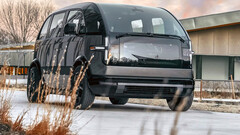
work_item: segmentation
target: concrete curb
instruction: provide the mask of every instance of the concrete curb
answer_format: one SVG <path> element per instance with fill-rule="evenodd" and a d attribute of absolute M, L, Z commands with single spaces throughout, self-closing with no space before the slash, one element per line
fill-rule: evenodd
<path fill-rule="evenodd" d="M 214 103 L 219 104 L 234 105 L 240 105 L 240 100 L 236 99 L 207 99 L 203 98 L 200 102 L 200 98 L 194 98 L 194 102 L 205 103 Z"/>

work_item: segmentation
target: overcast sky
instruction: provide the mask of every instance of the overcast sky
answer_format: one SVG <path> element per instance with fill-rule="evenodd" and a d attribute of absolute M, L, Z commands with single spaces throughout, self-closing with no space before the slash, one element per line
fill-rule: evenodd
<path fill-rule="evenodd" d="M 141 5 L 157 7 L 162 7 L 167 9 L 180 19 L 193 17 L 205 15 L 218 13 L 232 11 L 236 10 L 240 10 L 240 0 L 53 0 L 53 1 L 56 6 L 56 8 L 59 8 L 73 4 L 83 2 L 87 2 L 92 1 L 100 3 L 119 3 L 128 4 Z"/>

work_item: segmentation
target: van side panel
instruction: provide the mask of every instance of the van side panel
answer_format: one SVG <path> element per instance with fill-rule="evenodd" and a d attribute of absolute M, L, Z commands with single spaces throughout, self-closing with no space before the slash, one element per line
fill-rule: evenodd
<path fill-rule="evenodd" d="M 84 45 L 84 36 L 68 36 L 70 37 L 65 37 L 63 43 L 66 47 L 66 52 L 65 56 L 66 58 L 64 62 L 65 62 L 67 67 L 72 67 L 76 58 L 82 53 L 82 48 Z M 67 72 L 69 71 L 64 71 Z"/>
<path fill-rule="evenodd" d="M 88 60 L 90 59 L 93 54 L 94 57 L 91 62 L 91 64 L 89 68 L 89 72 L 88 75 L 89 75 L 96 71 L 102 70 L 107 66 L 103 64 L 105 63 L 104 62 L 105 52 L 103 51 L 90 51 L 90 46 L 96 46 L 103 47 L 105 46 L 103 41 L 103 36 L 99 35 L 88 35 L 87 37 L 86 35 L 85 42 L 85 46 L 83 47 L 84 53 L 84 54 Z"/>

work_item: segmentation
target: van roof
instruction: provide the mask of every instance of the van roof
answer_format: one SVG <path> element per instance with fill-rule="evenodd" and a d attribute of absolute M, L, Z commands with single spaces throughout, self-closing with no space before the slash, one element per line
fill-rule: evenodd
<path fill-rule="evenodd" d="M 135 6 L 144 7 L 148 7 L 146 6 L 135 5 L 123 4 L 117 4 L 103 3 L 88 2 L 82 2 L 84 3 L 79 3 L 65 7 L 58 10 L 54 12 L 53 13 L 53 14 L 59 12 L 71 9 L 78 8 L 84 8 L 82 9 L 86 8 L 91 5 L 97 5 L 95 6 L 107 4 L 110 5 L 124 5 Z"/>
<path fill-rule="evenodd" d="M 93 4 L 97 4 L 93 2 L 85 2 L 83 3 L 79 3 L 65 7 L 58 10 L 52 13 L 62 12 L 61 11 L 77 8 L 82 8 L 87 7 Z"/>

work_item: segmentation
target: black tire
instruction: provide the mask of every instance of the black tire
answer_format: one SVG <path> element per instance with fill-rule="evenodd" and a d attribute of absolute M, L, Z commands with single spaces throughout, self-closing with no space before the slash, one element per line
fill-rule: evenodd
<path fill-rule="evenodd" d="M 193 100 L 194 96 L 194 92 L 192 91 L 190 95 L 185 97 L 176 97 L 176 99 L 167 99 L 167 101 L 169 108 L 173 111 L 185 111 L 189 110 L 190 106 L 191 107 Z"/>
<path fill-rule="evenodd" d="M 39 86 L 39 83 L 41 79 L 41 76 L 38 69 L 36 67 L 32 67 L 30 70 L 29 74 L 28 72 L 27 90 L 27 97 L 29 102 L 36 103 L 43 103 L 45 100 L 45 94 L 41 91 L 43 90 L 43 86 L 41 84 L 40 89 L 41 90 L 38 90 Z"/>
<path fill-rule="evenodd" d="M 85 109 L 90 109 L 94 101 L 95 97 L 95 96 L 90 89 L 87 77 L 87 75 L 85 75 L 85 76 L 78 87 L 77 95 L 75 104 L 75 108 L 78 109 L 87 110 Z M 74 70 L 73 79 L 74 77 L 74 82 L 76 82 L 76 80 L 78 76 L 81 69 L 81 66 L 76 66 L 78 67 Z M 73 86 L 74 84 L 74 83 L 72 84 Z"/>
<path fill-rule="evenodd" d="M 124 105 L 128 102 L 129 98 L 109 98 L 111 103 L 115 105 Z"/>

